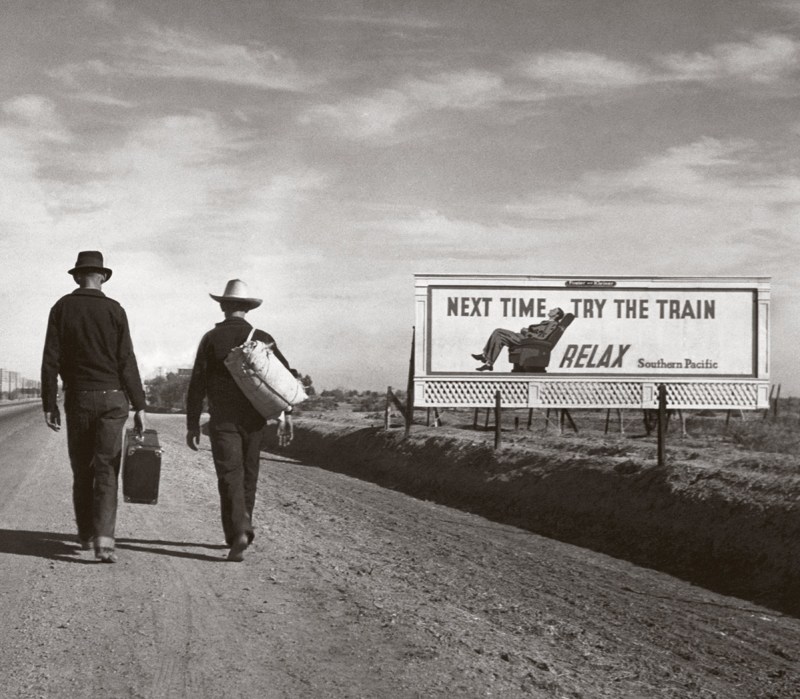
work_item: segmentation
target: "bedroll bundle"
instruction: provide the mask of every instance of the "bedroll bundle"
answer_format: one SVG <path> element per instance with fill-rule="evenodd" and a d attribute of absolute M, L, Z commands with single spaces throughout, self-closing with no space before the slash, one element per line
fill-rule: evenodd
<path fill-rule="evenodd" d="M 249 336 L 247 341 L 231 350 L 224 361 L 227 368 L 236 383 L 257 411 L 266 419 L 275 418 L 288 407 L 296 405 L 306 399 L 307 395 L 301 383 L 277 358 L 266 344 L 260 341 L 251 340 Z"/>

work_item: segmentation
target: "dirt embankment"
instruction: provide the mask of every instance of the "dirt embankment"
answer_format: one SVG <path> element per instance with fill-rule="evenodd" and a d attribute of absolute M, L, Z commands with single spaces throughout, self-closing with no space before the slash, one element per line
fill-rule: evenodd
<path fill-rule="evenodd" d="M 721 444 L 688 442 L 668 452 L 667 467 L 657 467 L 653 445 L 615 439 L 564 437 L 522 437 L 495 452 L 485 434 L 477 438 L 468 431 L 415 427 L 406 439 L 402 430 L 385 430 L 379 426 L 339 422 L 323 415 L 298 417 L 293 456 L 311 458 L 329 468 L 422 498 L 470 511 L 498 521 L 664 571 L 725 594 L 731 594 L 793 614 L 800 614 L 800 603 L 794 593 L 800 586 L 800 465 L 795 457 L 742 451 Z"/>

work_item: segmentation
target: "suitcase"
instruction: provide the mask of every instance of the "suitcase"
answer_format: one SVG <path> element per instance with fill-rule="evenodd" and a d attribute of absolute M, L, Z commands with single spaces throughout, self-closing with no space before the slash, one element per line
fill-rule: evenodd
<path fill-rule="evenodd" d="M 156 504 L 158 499 L 161 465 L 162 450 L 159 443 L 156 430 L 146 429 L 140 439 L 135 436 L 133 429 L 126 429 L 123 446 L 122 483 L 123 495 L 125 502 L 149 504 Z"/>

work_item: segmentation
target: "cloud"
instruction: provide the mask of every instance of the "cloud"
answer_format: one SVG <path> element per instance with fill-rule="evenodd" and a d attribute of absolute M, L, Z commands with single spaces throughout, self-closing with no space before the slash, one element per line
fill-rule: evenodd
<path fill-rule="evenodd" d="M 750 42 L 735 42 L 719 44 L 706 53 L 677 53 L 660 57 L 659 62 L 666 68 L 672 80 L 691 80 L 703 82 L 714 82 L 727 79 L 735 79 L 756 83 L 769 84 L 790 76 L 798 70 L 800 59 L 800 42 L 787 36 L 765 34 L 754 37 Z"/>
<path fill-rule="evenodd" d="M 787 36 L 772 34 L 760 34 L 747 41 L 720 43 L 703 52 L 654 55 L 650 66 L 617 60 L 600 54 L 578 51 L 562 51 L 530 55 L 517 62 L 516 69 L 518 73 L 544 90 L 541 96 L 591 94 L 661 83 L 695 81 L 710 83 L 729 81 L 762 84 L 773 84 L 796 73 L 800 62 L 800 42 Z"/>
<path fill-rule="evenodd" d="M 403 91 L 411 100 L 422 108 L 441 109 L 445 108 L 468 110 L 483 107 L 488 104 L 492 104 L 503 95 L 504 84 L 502 78 L 496 74 L 488 71 L 467 70 L 462 72 L 441 73 L 426 79 L 409 79 L 402 86 Z"/>
<path fill-rule="evenodd" d="M 296 207 L 302 203 L 305 193 L 324 186 L 324 178 L 313 170 L 281 169 L 265 155 L 249 154 L 241 133 L 226 126 L 211 113 L 199 113 L 191 115 L 176 115 L 148 120 L 130 133 L 126 141 L 114 149 L 92 155 L 87 169 L 96 174 L 90 186 L 82 184 L 79 191 L 95 204 L 95 211 L 75 225 L 117 226 L 122 222 L 140 239 L 162 239 L 170 234 L 188 230 L 223 243 L 231 238 L 246 242 L 259 234 L 280 238 Z"/>
<path fill-rule="evenodd" d="M 115 14 L 115 8 L 113 3 L 109 0 L 86 0 L 85 8 L 88 15 L 107 21 L 113 18 Z"/>
<path fill-rule="evenodd" d="M 420 15 L 404 14 L 398 14 L 397 10 L 403 8 L 392 8 L 392 14 L 383 14 L 370 12 L 330 14 L 320 15 L 317 20 L 340 24 L 357 24 L 382 27 L 393 30 L 402 29 L 427 30 L 440 29 L 443 25 L 439 22 Z"/>
<path fill-rule="evenodd" d="M 265 90 L 304 91 L 317 84 L 319 80 L 302 71 L 293 60 L 277 50 L 250 44 L 224 43 L 200 34 L 151 25 L 136 31 L 129 30 L 127 35 L 117 40 L 104 42 L 97 47 L 105 57 L 70 63 L 50 71 L 49 75 L 58 78 L 66 85 L 74 88 L 93 81 L 99 76 L 105 78 L 123 75 L 134 76 L 138 78 L 202 81 Z"/>
<path fill-rule="evenodd" d="M 780 35 L 760 35 L 747 42 L 717 44 L 705 53 L 660 55 L 652 57 L 652 64 L 646 65 L 619 60 L 600 54 L 582 51 L 561 51 L 528 55 L 518 60 L 502 73 L 473 69 L 438 73 L 425 77 L 400 79 L 389 88 L 309 108 L 300 118 L 301 124 L 333 128 L 350 140 L 377 141 L 400 139 L 400 128 L 440 110 L 450 109 L 472 111 L 489 108 L 505 102 L 538 101 L 554 97 L 605 94 L 658 84 L 693 81 L 714 82 L 732 80 L 763 84 L 774 83 L 797 69 L 800 52 L 800 42 Z"/>
<path fill-rule="evenodd" d="M 522 75 L 551 89 L 570 94 L 579 93 L 590 93 L 638 86 L 653 81 L 653 76 L 644 68 L 633 64 L 611 59 L 605 56 L 588 52 L 561 51 L 529 56 L 518 62 L 517 69 Z"/>
<path fill-rule="evenodd" d="M 109 293 L 127 308 L 142 371 L 152 373 L 157 366 L 190 364 L 199 336 L 221 318 L 206 293 L 222 287 L 226 279 L 240 277 L 280 299 L 296 288 L 307 264 L 335 266 L 335 256 L 317 251 L 319 261 L 296 236 L 295 224 L 308 198 L 328 186 L 326 178 L 316 170 L 289 165 L 281 167 L 269 153 L 250 151 L 248 135 L 206 112 L 149 119 L 133 127 L 123 141 L 84 148 L 77 142 L 69 154 L 79 178 L 43 175 L 53 154 L 26 124 L 45 118 L 58 124 L 58 111 L 38 100 L 16 100 L 4 105 L 4 111 L 20 123 L 0 127 L 0 257 L 38 262 L 46 271 L 36 296 L 24 305 L 26 312 L 43 324 L 50 304 L 70 288 L 66 272 L 79 249 L 102 249 L 115 273 Z M 17 336 L 6 360 L 21 367 L 31 365 L 30 357 L 41 351 L 38 325 Z M 4 289 L 13 290 L 29 285 L 30 264 L 8 266 L 4 274 Z M 293 327 L 295 308 L 274 299 L 270 317 L 277 327 Z M 4 325 L 16 311 L 11 306 L 1 312 Z"/>
<path fill-rule="evenodd" d="M 528 201 L 508 208 L 529 222 L 536 231 L 559 232 L 568 247 L 571 240 L 592 240 L 592 257 L 597 268 L 622 271 L 632 268 L 660 274 L 793 274 L 792 267 L 800 252 L 800 241 L 794 233 L 800 213 L 800 178 L 792 175 L 758 174 L 758 149 L 756 143 L 705 139 L 674 147 L 625 171 L 589 173 L 571 187 L 532 196 Z M 578 254 L 584 265 L 590 260 L 584 255 Z"/>
<path fill-rule="evenodd" d="M 129 49 L 127 70 L 136 74 L 157 77 L 204 80 L 264 89 L 273 89 L 301 91 L 306 89 L 314 82 L 299 71 L 294 61 L 275 50 L 240 44 L 221 43 L 199 35 L 158 27 L 151 27 L 145 35 L 125 42 Z"/>
<path fill-rule="evenodd" d="M 400 90 L 380 90 L 372 96 L 356 97 L 344 100 L 335 104 L 321 105 L 311 108 L 299 117 L 299 122 L 304 125 L 314 125 L 334 127 L 343 137 L 355 140 L 365 140 L 392 134 L 399 123 L 409 118 L 417 111 L 409 97 Z"/>
<path fill-rule="evenodd" d="M 3 110 L 18 122 L 0 129 L 0 230 L 31 240 L 52 236 L 65 241 L 77 240 L 88 231 L 102 231 L 110 239 L 127 237 L 141 245 L 156 241 L 179 259 L 186 257 L 183 244 L 172 245 L 172 239 L 186 232 L 210 238 L 205 248 L 223 247 L 233 238 L 239 245 L 263 236 L 272 237 L 274 245 L 290 236 L 293 216 L 309 193 L 326 187 L 324 175 L 310 168 L 282 167 L 263 152 L 249 152 L 248 134 L 223 123 L 212 114 L 203 112 L 149 119 L 132 128 L 125 139 L 103 149 L 96 144 L 73 143 L 63 166 L 55 156 L 49 135 L 55 128 L 63 141 L 71 141 L 71 134 L 62 127 L 53 103 L 29 97 L 4 103 Z M 44 122 L 47 132 L 37 128 Z"/>
<path fill-rule="evenodd" d="M 54 102 L 48 98 L 40 95 L 28 94 L 8 100 L 2 106 L 2 111 L 16 123 L 19 129 L 18 133 L 25 142 L 58 142 L 65 143 L 71 141 L 71 135 L 58 116 Z"/>
<path fill-rule="evenodd" d="M 447 72 L 435 74 L 427 78 L 408 78 L 399 82 L 390 89 L 379 90 L 371 95 L 349 98 L 336 103 L 313 107 L 300 116 L 300 123 L 335 128 L 342 136 L 354 140 L 366 140 L 382 138 L 394 138 L 399 127 L 427 114 L 447 109 L 464 110 L 480 109 L 496 102 L 504 96 L 503 81 L 499 76 L 487 71 L 468 70 L 460 72 Z"/>

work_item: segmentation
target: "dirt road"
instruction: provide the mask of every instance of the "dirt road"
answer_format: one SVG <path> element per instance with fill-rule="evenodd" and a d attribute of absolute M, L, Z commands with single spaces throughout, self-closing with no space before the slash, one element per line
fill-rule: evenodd
<path fill-rule="evenodd" d="M 101 565 L 75 547 L 65 437 L 46 430 L 38 406 L 0 410 L 0 608 L 4 631 L 0 639 L 0 695 L 11 697 L 624 697 L 743 697 L 795 697 L 800 685 L 800 621 L 621 561 L 540 537 L 276 455 L 264 455 L 255 542 L 243 564 L 226 563 L 218 520 L 216 484 L 208 441 L 197 454 L 183 445 L 183 418 L 151 415 L 149 425 L 159 430 L 165 451 L 160 503 L 155 506 L 120 504 L 117 565 Z"/>

